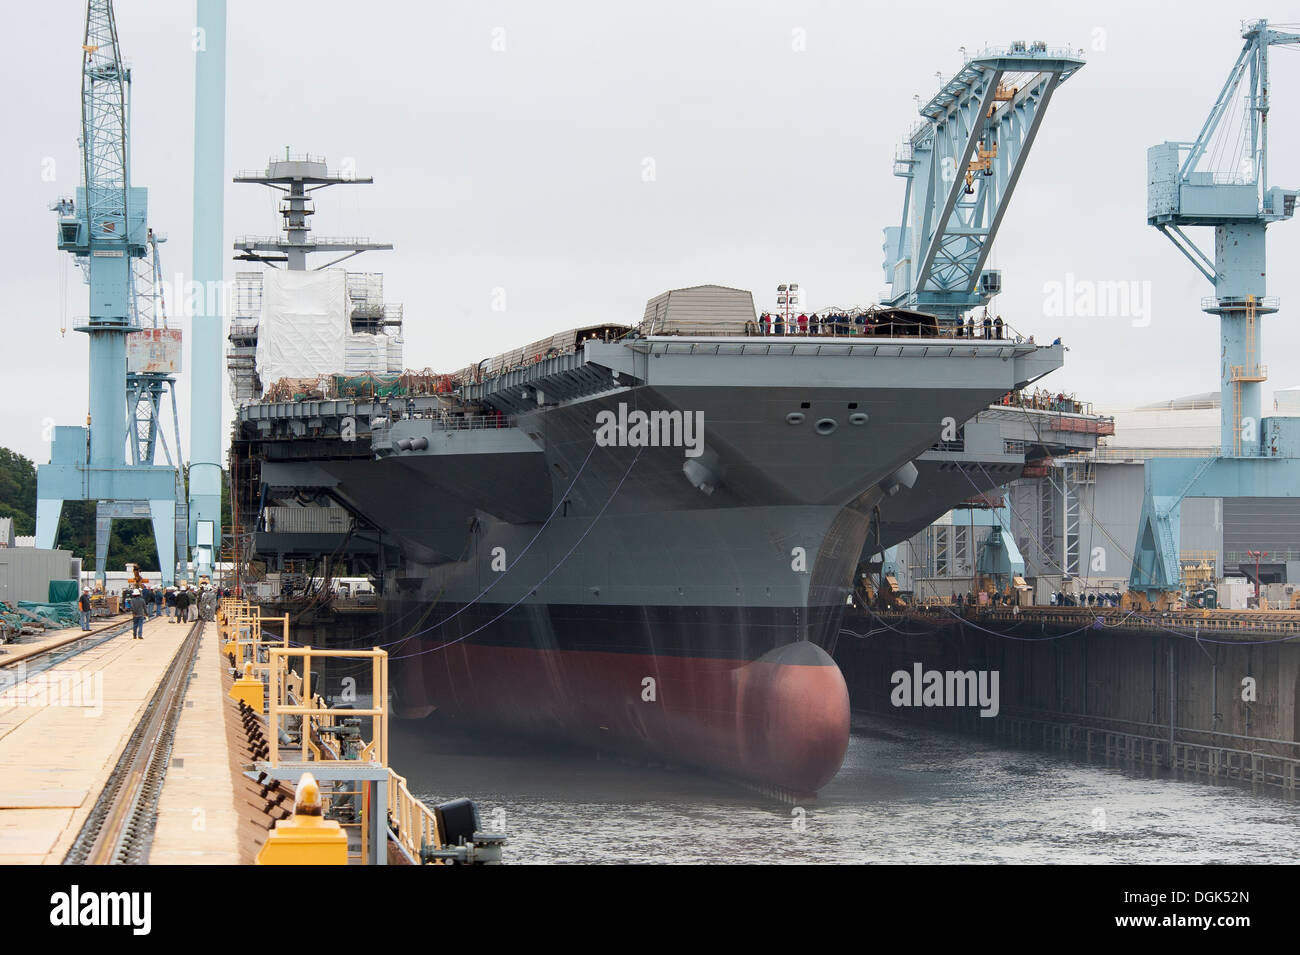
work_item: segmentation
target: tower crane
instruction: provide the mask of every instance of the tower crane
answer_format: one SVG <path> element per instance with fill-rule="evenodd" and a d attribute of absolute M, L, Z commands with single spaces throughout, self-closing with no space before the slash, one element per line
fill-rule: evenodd
<path fill-rule="evenodd" d="M 134 433 L 128 445 L 128 342 L 142 330 L 135 264 L 156 248 L 147 225 L 147 190 L 130 185 L 129 162 L 130 73 L 122 61 L 111 0 L 88 0 L 82 51 L 81 135 L 82 181 L 74 196 L 56 201 L 58 247 L 74 256 L 83 269 L 90 290 L 88 323 L 76 329 L 90 338 L 88 425 L 55 427 L 50 462 L 37 468 L 37 546 L 47 548 L 54 544 L 64 500 L 96 500 L 96 574 L 103 583 L 111 523 L 114 518 L 147 518 L 151 519 L 164 582 L 174 581 L 180 539 L 183 557 L 185 511 L 177 466 L 154 465 L 152 453 L 157 417 L 154 411 L 143 457 Z M 179 338 L 171 336 L 159 352 L 145 361 L 144 378 L 136 379 L 137 391 L 151 391 L 148 375 L 170 374 L 179 364 Z M 132 447 L 132 463 L 126 463 L 127 447 Z M 138 339 L 129 346 L 135 353 Z"/>
<path fill-rule="evenodd" d="M 1148 223 L 1164 233 L 1214 287 L 1214 295 L 1201 300 L 1202 310 L 1219 318 L 1221 345 L 1221 455 L 1202 459 L 1148 459 L 1145 466 L 1145 489 L 1129 588 L 1152 598 L 1180 587 L 1179 530 L 1181 501 L 1186 497 L 1290 497 L 1300 495 L 1300 435 L 1286 418 L 1260 418 L 1260 384 L 1266 380 L 1260 318 L 1278 311 L 1278 299 L 1266 297 L 1265 228 L 1294 215 L 1297 191 L 1268 184 L 1269 48 L 1300 43 L 1300 35 L 1271 29 L 1264 19 L 1242 24 L 1243 47 L 1195 141 L 1166 142 L 1148 149 Z M 1183 229 L 1194 227 L 1213 227 L 1215 239 L 1213 259 Z"/>

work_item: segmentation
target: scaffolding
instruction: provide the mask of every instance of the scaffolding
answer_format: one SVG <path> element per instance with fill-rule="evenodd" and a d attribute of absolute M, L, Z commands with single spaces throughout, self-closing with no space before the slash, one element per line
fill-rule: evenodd
<path fill-rule="evenodd" d="M 1080 511 L 1079 490 L 1074 468 L 1066 469 L 1063 493 L 1064 537 L 1064 545 L 1065 557 L 1063 565 L 1063 573 L 1068 576 L 1080 576 Z"/>
<path fill-rule="evenodd" d="M 1055 545 L 1056 531 L 1054 489 L 1050 475 L 1039 479 L 1040 547 L 1043 566 L 1060 566 L 1056 559 Z"/>
<path fill-rule="evenodd" d="M 383 275 L 379 273 L 347 272 L 345 278 L 346 308 L 349 325 L 343 368 L 322 369 L 321 374 L 399 374 L 404 370 L 403 305 L 383 302 Z M 237 272 L 232 287 L 226 363 L 232 400 L 236 406 L 262 398 L 275 383 L 263 381 L 257 365 L 257 350 L 260 326 L 263 318 L 264 293 L 263 272 Z"/>

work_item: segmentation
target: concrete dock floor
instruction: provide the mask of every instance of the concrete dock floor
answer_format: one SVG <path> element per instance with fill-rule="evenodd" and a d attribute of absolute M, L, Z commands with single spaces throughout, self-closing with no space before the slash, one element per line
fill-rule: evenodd
<path fill-rule="evenodd" d="M 210 623 L 205 626 L 192 679 L 182 709 L 165 782 L 159 800 L 155 832 L 148 864 L 239 864 L 241 860 L 231 756 L 226 727 L 226 709 L 234 705 L 226 696 L 222 675 L 227 664 L 222 658 L 216 624 Z"/>
<path fill-rule="evenodd" d="M 144 641 L 132 641 L 129 631 L 23 682 L 3 686 L 0 703 L 0 864 L 60 864 L 75 838 L 189 628 L 160 617 L 146 622 Z"/>

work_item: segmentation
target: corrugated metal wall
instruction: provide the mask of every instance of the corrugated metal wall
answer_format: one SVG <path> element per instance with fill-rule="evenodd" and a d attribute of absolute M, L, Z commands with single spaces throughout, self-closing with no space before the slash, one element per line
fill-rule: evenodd
<path fill-rule="evenodd" d="M 671 331 L 689 332 L 707 330 L 732 334 L 744 334 L 747 323 L 755 323 L 756 317 L 751 291 L 709 285 L 669 291 L 649 300 L 643 316 L 643 332 L 652 333 Z"/>
<path fill-rule="evenodd" d="M 1144 467 L 1141 463 L 1099 462 L 1094 466 L 1095 482 L 1075 484 L 1073 488 L 1078 498 L 1078 575 L 1090 580 L 1128 580 L 1134 551 L 1144 491 Z M 1019 480 L 1011 486 L 1012 530 L 1026 561 L 1026 576 L 1059 575 L 1063 572 L 1067 526 L 1062 496 L 1066 470 L 1054 467 L 1050 478 Z M 1225 546 L 1225 508 L 1221 499 L 1187 498 L 1181 506 L 1180 549 L 1182 553 L 1213 551 L 1221 573 Z M 1300 503 L 1294 505 L 1297 531 L 1292 547 L 1300 551 Z M 1043 525 L 1043 501 L 1046 496 L 1052 513 L 1051 527 Z"/>
<path fill-rule="evenodd" d="M 1098 463 L 1095 468 L 1096 482 L 1092 485 L 1080 485 L 1080 517 L 1079 521 L 1081 576 L 1128 580 L 1134 554 L 1145 484 L 1144 465 L 1137 463 Z M 1179 547 L 1182 554 L 1211 551 L 1221 572 L 1223 543 L 1222 503 L 1220 499 L 1188 498 L 1182 502 Z M 1104 566 L 1104 570 L 1093 570 L 1095 564 Z"/>
<path fill-rule="evenodd" d="M 71 552 L 64 550 L 39 550 L 35 548 L 16 548 L 0 548 L 0 600 L 13 603 L 19 600 L 41 602 L 47 601 L 49 581 L 53 579 L 76 579 Z"/>
<path fill-rule="evenodd" d="M 1250 550 L 1260 550 L 1270 552 L 1269 562 L 1280 562 L 1297 559 L 1297 554 L 1300 550 L 1300 500 L 1281 498 L 1250 498 L 1225 499 L 1223 511 L 1224 548 L 1227 552 L 1244 553 Z"/>
<path fill-rule="evenodd" d="M 1080 508 L 1079 532 L 1080 574 L 1086 578 L 1129 578 L 1144 490 L 1144 467 L 1140 464 L 1098 464 L 1095 468 L 1096 483 L 1078 485 Z"/>

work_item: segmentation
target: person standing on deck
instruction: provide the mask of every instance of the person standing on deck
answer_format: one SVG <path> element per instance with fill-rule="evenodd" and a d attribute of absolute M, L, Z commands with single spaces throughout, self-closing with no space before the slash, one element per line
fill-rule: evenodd
<path fill-rule="evenodd" d="M 79 598 L 78 605 L 80 614 L 81 630 L 88 631 L 91 629 L 90 624 L 91 600 L 89 588 L 84 588 Z"/>
<path fill-rule="evenodd" d="M 140 589 L 134 589 L 129 604 L 132 613 L 133 639 L 143 639 L 143 627 L 146 616 L 146 603 Z"/>

